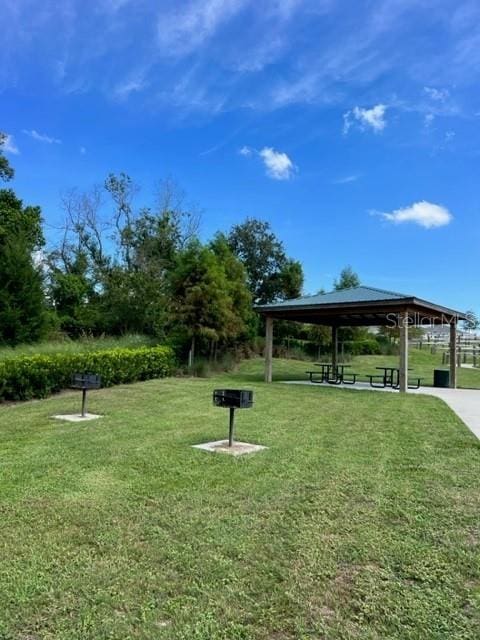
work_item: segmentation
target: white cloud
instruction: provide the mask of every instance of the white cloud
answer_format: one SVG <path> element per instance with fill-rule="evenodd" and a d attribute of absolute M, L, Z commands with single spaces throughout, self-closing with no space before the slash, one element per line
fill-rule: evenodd
<path fill-rule="evenodd" d="M 368 109 L 356 106 L 351 110 L 344 114 L 344 124 L 343 131 L 346 135 L 355 123 L 363 130 L 369 127 L 376 133 L 383 131 L 386 125 L 385 114 L 386 114 L 387 106 L 383 104 L 378 104 Z"/>
<path fill-rule="evenodd" d="M 424 91 L 428 96 L 430 98 L 435 101 L 440 102 L 445 102 L 450 96 L 450 92 L 446 89 L 439 89 L 425 86 Z"/>
<path fill-rule="evenodd" d="M 294 164 L 286 153 L 277 151 L 270 147 L 265 147 L 258 152 L 263 161 L 266 168 L 267 174 L 270 177 L 277 180 L 288 180 L 293 176 L 295 169 Z"/>
<path fill-rule="evenodd" d="M 22 132 L 37 141 L 49 144 L 61 144 L 61 140 L 51 137 L 46 134 L 39 134 L 35 129 L 29 130 L 25 130 L 25 128 Z"/>
<path fill-rule="evenodd" d="M 12 135 L 6 134 L 6 136 L 4 139 L 3 146 L 3 150 L 8 153 L 18 155 L 20 152 L 16 144 Z"/>
<path fill-rule="evenodd" d="M 383 218 L 396 224 L 410 223 L 414 223 L 427 229 L 439 227 L 447 225 L 453 220 L 453 216 L 448 209 L 442 206 L 425 201 L 419 201 L 408 207 L 397 209 L 389 213 L 380 213 Z"/>
<path fill-rule="evenodd" d="M 239 150 L 239 154 L 245 157 L 250 157 L 254 154 L 260 158 L 265 166 L 267 175 L 273 179 L 278 180 L 288 180 L 292 178 L 297 168 L 286 153 L 278 151 L 271 147 L 265 147 L 259 150 L 246 146 L 241 147 Z"/>

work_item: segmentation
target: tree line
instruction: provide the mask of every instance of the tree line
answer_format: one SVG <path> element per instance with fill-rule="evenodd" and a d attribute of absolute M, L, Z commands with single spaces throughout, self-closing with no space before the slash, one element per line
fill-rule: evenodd
<path fill-rule="evenodd" d="M 53 245 L 47 247 L 40 207 L 24 204 L 11 188 L 0 188 L 0 344 L 14 346 L 20 343 L 36 342 L 59 333 L 74 338 L 84 335 L 117 335 L 141 333 L 173 345 L 183 355 L 193 360 L 196 354 L 214 358 L 220 353 L 241 347 L 250 348 L 264 332 L 263 321 L 253 310 L 254 305 L 302 296 L 304 277 L 301 263 L 287 255 L 285 248 L 266 221 L 250 218 L 235 225 L 226 233 L 217 232 L 208 242 L 202 242 L 199 235 L 200 215 L 197 209 L 186 204 L 185 196 L 171 179 L 160 183 L 150 206 L 137 206 L 139 188 L 126 173 L 108 175 L 104 182 L 85 191 L 72 189 L 62 195 L 61 204 L 64 220 Z M 313 356 L 329 346 L 332 337 L 328 328 L 283 321 L 276 323 L 276 343 L 297 344 Z M 339 339 L 349 348 L 377 350 L 371 335 L 362 328 L 341 328 Z M 359 276 L 349 267 L 345 267 L 334 284 L 336 290 L 360 285 Z M 2 152 L 5 135 L 0 132 L 0 182 L 8 183 L 14 176 L 14 170 Z M 391 331 L 382 329 L 378 337 L 389 344 L 396 341 Z M 478 321 L 472 312 L 468 328 L 478 328 Z"/>
<path fill-rule="evenodd" d="M 107 334 L 142 333 L 182 345 L 192 353 L 211 354 L 253 340 L 262 329 L 259 319 L 252 309 L 252 305 L 301 296 L 304 279 L 301 263 L 288 256 L 282 243 L 273 232 L 268 222 L 250 218 L 232 227 L 228 233 L 217 232 L 209 242 L 201 242 L 199 235 L 200 215 L 194 207 L 187 206 L 183 194 L 171 180 L 161 182 L 151 206 L 137 207 L 138 187 L 127 174 L 109 175 L 103 183 L 85 191 L 73 189 L 64 194 L 61 203 L 64 221 L 53 246 L 47 247 L 40 207 L 25 205 L 10 188 L 0 188 L 0 343 L 11 345 L 39 341 L 57 330 L 70 336 Z M 1 151 L 5 137 L 0 133 L 0 181 L 9 182 L 15 171 Z"/>

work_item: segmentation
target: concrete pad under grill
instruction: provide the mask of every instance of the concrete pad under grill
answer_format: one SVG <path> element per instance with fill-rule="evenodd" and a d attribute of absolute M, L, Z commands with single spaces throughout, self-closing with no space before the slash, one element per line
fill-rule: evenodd
<path fill-rule="evenodd" d="M 195 448 L 214 453 L 222 453 L 234 456 L 236 457 L 241 455 L 255 453 L 267 449 L 267 447 L 260 445 L 235 441 L 232 447 L 229 447 L 228 440 L 223 440 L 219 441 L 214 441 L 196 445 L 191 445 Z"/>
<path fill-rule="evenodd" d="M 51 416 L 55 419 L 62 420 L 75 423 L 80 422 L 88 421 L 97 419 L 103 416 L 96 414 L 86 413 L 84 417 L 79 414 L 63 414 Z"/>

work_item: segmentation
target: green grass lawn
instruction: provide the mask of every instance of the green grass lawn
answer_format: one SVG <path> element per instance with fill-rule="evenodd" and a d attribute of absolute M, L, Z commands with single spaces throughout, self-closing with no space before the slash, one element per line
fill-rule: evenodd
<path fill-rule="evenodd" d="M 427 349 L 409 348 L 409 366 L 412 370 L 409 375 L 413 378 L 423 377 L 422 385 L 430 387 L 433 383 L 433 372 L 434 368 L 448 369 L 448 365 L 442 365 L 442 357 L 440 353 L 433 354 Z M 360 374 L 360 380 L 366 380 L 366 374 L 378 374 L 382 373 L 374 368 L 378 366 L 399 366 L 399 356 L 371 355 L 369 356 L 356 356 L 349 362 L 352 371 Z M 312 369 L 312 362 L 296 360 L 274 360 L 273 371 L 276 380 L 301 379 L 306 379 L 305 371 Z M 480 368 L 469 368 L 463 367 L 458 370 L 457 376 L 458 387 L 480 389 Z M 329 361 L 328 356 L 322 356 L 322 361 Z"/>
<path fill-rule="evenodd" d="M 54 421 L 49 416 L 78 409 L 80 396 L 70 392 L 42 401 L 0 407 L 0 639 L 5 640 L 80 640 L 129 639 L 210 640 L 478 639 L 480 635 L 480 486 L 479 443 L 447 406 L 433 397 L 261 383 L 261 360 L 244 363 L 237 372 L 212 379 L 161 379 L 91 393 L 90 410 L 105 414 L 101 420 L 77 425 Z M 270 447 L 260 454 L 238 459 L 192 449 L 190 445 L 226 436 L 228 411 L 212 407 L 211 392 L 217 386 L 243 386 L 255 390 L 255 407 L 238 413 L 238 438 Z M 277 372 L 291 363 L 275 362 Z"/>

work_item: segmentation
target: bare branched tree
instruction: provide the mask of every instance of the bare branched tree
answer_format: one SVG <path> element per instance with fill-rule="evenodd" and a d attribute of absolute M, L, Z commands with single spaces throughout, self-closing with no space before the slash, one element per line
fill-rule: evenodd
<path fill-rule="evenodd" d="M 121 173 L 117 176 L 111 173 L 105 181 L 105 188 L 110 195 L 116 207 L 113 216 L 113 223 L 119 242 L 127 268 L 130 269 L 132 264 L 132 254 L 133 226 L 136 217 L 133 208 L 133 201 L 135 196 L 138 192 L 139 188 L 126 173 Z"/>
<path fill-rule="evenodd" d="M 173 224 L 176 225 L 179 231 L 179 238 L 180 248 L 184 248 L 188 242 L 198 236 L 201 222 L 201 217 L 202 213 L 199 207 L 191 203 L 186 203 L 186 195 L 184 191 L 173 178 L 168 177 L 165 179 L 158 181 L 155 187 L 155 210 L 158 215 L 170 214 Z"/>
<path fill-rule="evenodd" d="M 64 213 L 64 221 L 60 229 L 61 237 L 58 247 L 53 253 L 53 260 L 60 260 L 63 268 L 66 272 L 70 272 L 79 254 L 85 254 L 94 269 L 102 269 L 108 262 L 104 247 L 104 239 L 105 233 L 109 227 L 109 222 L 102 219 L 101 211 L 103 206 L 102 186 L 94 185 L 89 191 L 81 192 L 74 188 L 64 192 L 61 196 L 61 207 Z"/>

